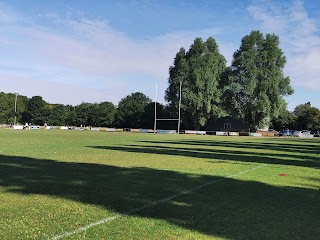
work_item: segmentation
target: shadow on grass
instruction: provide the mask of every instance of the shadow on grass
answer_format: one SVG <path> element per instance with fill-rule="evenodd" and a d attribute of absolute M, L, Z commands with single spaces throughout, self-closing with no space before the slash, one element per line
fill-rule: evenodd
<path fill-rule="evenodd" d="M 272 143 L 242 142 L 201 141 L 182 140 L 184 141 L 140 141 L 147 145 L 136 145 L 107 147 L 105 146 L 94 146 L 94 148 L 108 149 L 122 151 L 146 153 L 150 153 L 172 155 L 176 155 L 190 157 L 205 158 L 219 160 L 226 160 L 244 162 L 251 162 L 288 165 L 316 168 L 316 169 L 320 168 L 320 145 L 308 146 Z M 193 146 L 201 146 L 198 148 L 187 148 L 188 145 Z M 215 149 L 215 147 L 223 147 L 226 149 Z M 271 150 L 274 152 L 263 152 L 267 150 Z M 259 151 L 247 151 L 248 149 L 255 150 Z"/>
<path fill-rule="evenodd" d="M 43 194 L 101 206 L 119 213 L 125 213 L 134 208 L 140 207 L 171 196 L 208 182 L 217 181 L 213 184 L 184 195 L 134 214 L 141 217 L 161 219 L 190 230 L 198 231 L 209 236 L 218 236 L 230 239 L 316 239 L 320 234 L 319 224 L 320 220 L 319 190 L 290 187 L 277 187 L 251 181 L 242 181 L 233 179 L 200 175 L 191 175 L 179 173 L 172 171 L 162 171 L 146 168 L 123 168 L 104 165 L 83 163 L 69 163 L 50 160 L 40 160 L 29 158 L 0 155 L 0 185 L 8 191 L 23 194 Z"/>
<path fill-rule="evenodd" d="M 273 164 L 300 166 L 314 168 L 320 168 L 320 161 L 319 157 L 306 155 L 304 156 L 296 156 L 292 155 L 283 153 L 276 153 L 272 154 L 261 152 L 250 152 L 238 150 L 234 150 L 235 147 L 231 148 L 227 150 L 216 150 L 208 148 L 188 148 L 167 146 L 153 145 L 127 145 L 125 146 L 92 146 L 92 148 L 120 151 L 139 153 L 155 154 L 177 156 L 182 156 L 189 157 L 210 159 L 216 161 L 226 161 L 245 162 L 250 163 L 254 162 L 258 163 Z M 183 144 L 181 143 L 174 143 L 177 144 Z"/>
<path fill-rule="evenodd" d="M 187 145 L 210 146 L 217 146 L 235 148 L 257 149 L 264 150 L 269 150 L 278 151 L 284 153 L 297 153 L 316 154 L 320 154 L 320 141 L 316 142 L 315 141 L 311 142 L 307 142 L 307 145 L 305 141 L 296 139 L 289 139 L 290 144 L 286 142 L 284 143 L 279 141 L 279 139 L 271 139 L 273 140 L 268 142 L 264 139 L 262 139 L 261 142 L 257 140 L 253 142 L 247 141 L 248 142 L 243 141 L 239 142 L 233 141 L 219 141 L 203 140 L 199 141 L 195 140 L 170 141 L 164 142 L 166 141 L 140 141 L 145 143 L 168 144 Z"/>

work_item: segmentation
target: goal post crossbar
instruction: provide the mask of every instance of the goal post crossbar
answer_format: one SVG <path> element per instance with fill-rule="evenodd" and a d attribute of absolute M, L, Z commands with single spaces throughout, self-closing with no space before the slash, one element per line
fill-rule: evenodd
<path fill-rule="evenodd" d="M 156 119 L 156 121 L 162 120 L 165 121 L 179 121 L 181 119 Z"/>

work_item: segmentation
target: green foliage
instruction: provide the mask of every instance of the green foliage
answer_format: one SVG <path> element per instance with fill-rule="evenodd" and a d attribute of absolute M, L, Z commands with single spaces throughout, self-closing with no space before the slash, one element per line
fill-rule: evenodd
<path fill-rule="evenodd" d="M 113 123 L 116 110 L 115 106 L 110 102 L 104 102 L 100 103 L 94 103 L 96 104 L 88 103 L 83 103 L 75 107 L 75 113 L 71 111 L 69 117 L 75 119 L 74 124 L 72 125 L 81 126 L 79 125 L 92 126 L 105 126 L 103 127 L 111 126 Z"/>
<path fill-rule="evenodd" d="M 320 111 L 318 108 L 314 107 L 311 106 L 310 102 L 304 104 L 298 105 L 295 109 L 293 113 L 296 119 L 296 123 L 295 125 L 297 129 L 320 130 Z"/>
<path fill-rule="evenodd" d="M 146 106 L 150 103 L 151 103 L 151 99 L 142 93 L 138 92 L 129 95 L 122 99 L 121 100 L 118 105 L 117 112 L 115 117 L 116 125 L 117 127 L 138 128 L 144 127 L 143 126 L 143 114 Z"/>
<path fill-rule="evenodd" d="M 278 117 L 272 119 L 271 121 L 271 125 L 270 127 L 277 130 L 288 129 L 296 129 L 295 124 L 295 118 L 293 114 L 289 111 L 287 109 L 283 109 L 278 116 Z"/>
<path fill-rule="evenodd" d="M 26 111 L 24 113 L 23 120 L 26 122 L 38 125 L 43 125 L 46 120 L 45 118 L 45 114 L 47 105 L 47 102 L 43 100 L 41 96 L 35 96 L 31 98 L 27 103 Z"/>
<path fill-rule="evenodd" d="M 45 113 L 45 122 L 49 125 L 59 126 L 60 125 L 69 125 L 69 118 L 70 110 L 69 106 L 67 106 L 60 104 L 49 104 L 46 106 Z"/>
<path fill-rule="evenodd" d="M 250 126 L 254 130 L 268 123 L 270 119 L 278 116 L 280 112 L 285 106 L 285 102 L 283 96 L 292 94 L 293 90 L 290 85 L 290 79 L 282 74 L 286 61 L 285 57 L 279 46 L 279 38 L 273 34 L 268 34 L 264 37 L 259 31 L 253 31 L 243 38 L 240 49 L 235 52 L 233 58 L 232 65 L 226 72 L 223 79 L 224 93 L 224 102 L 231 115 L 245 119 Z"/>
<path fill-rule="evenodd" d="M 91 108 L 93 107 L 93 104 L 89 103 L 81 103 L 81 104 L 75 107 L 76 114 L 76 118 L 75 125 L 78 126 L 82 125 L 82 126 L 86 125 L 85 126 L 89 125 L 90 121 Z"/>
<path fill-rule="evenodd" d="M 219 52 L 218 46 L 213 38 L 208 38 L 206 42 L 203 42 L 201 38 L 197 38 L 191 46 L 187 53 L 182 47 L 174 59 L 174 65 L 170 67 L 169 72 L 168 87 L 165 94 L 165 98 L 169 103 L 177 109 L 179 100 L 179 91 L 180 81 L 182 84 L 182 103 L 181 107 L 182 113 L 182 118 L 186 123 L 187 125 L 192 126 L 198 129 L 202 126 L 204 126 L 209 118 L 220 116 L 220 104 L 221 91 L 219 87 L 220 78 L 226 67 L 226 60 Z"/>
<path fill-rule="evenodd" d="M 18 95 L 17 98 L 17 110 L 15 114 L 15 101 L 16 95 L 11 93 L 6 94 L 8 93 L 1 92 L 0 95 L 0 123 L 5 123 L 9 124 L 14 122 L 14 116 L 18 117 L 17 118 L 17 122 L 21 122 L 22 120 L 22 114 L 25 110 L 26 108 L 26 104 L 28 100 L 28 98 L 24 96 Z"/>
<path fill-rule="evenodd" d="M 97 126 L 112 126 L 115 120 L 116 108 L 113 103 L 109 102 L 103 102 L 99 104 L 98 103 L 99 116 L 97 124 Z"/>

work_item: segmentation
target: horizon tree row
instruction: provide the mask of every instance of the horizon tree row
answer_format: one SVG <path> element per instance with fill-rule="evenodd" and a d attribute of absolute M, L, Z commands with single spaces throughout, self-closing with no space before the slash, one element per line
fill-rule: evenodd
<path fill-rule="evenodd" d="M 75 106 L 59 104 L 51 104 L 46 102 L 39 96 L 35 96 L 29 99 L 24 96 L 19 96 L 19 100 L 17 103 L 17 121 L 22 124 L 27 123 L 42 125 L 46 124 L 58 126 L 61 125 L 74 126 L 78 126 L 82 125 L 96 127 L 142 128 L 153 129 L 154 119 L 154 102 L 143 93 L 137 92 L 122 98 L 117 108 L 112 102 L 90 103 L 82 103 Z M 287 128 L 292 129 L 299 129 L 320 130 L 320 109 L 312 106 L 310 102 L 299 105 L 291 112 L 286 109 L 279 114 L 278 117 L 271 120 L 270 127 L 279 130 Z M 11 93 L 7 93 L 0 92 L 0 124 L 12 124 L 14 119 L 14 103 L 15 95 Z M 176 118 L 176 111 L 168 105 L 157 103 L 157 116 L 160 118 Z M 169 122 L 159 121 L 157 125 L 159 129 L 177 129 L 177 122 Z M 183 121 L 180 129 L 190 129 Z M 201 129 L 207 130 L 206 125 Z"/>

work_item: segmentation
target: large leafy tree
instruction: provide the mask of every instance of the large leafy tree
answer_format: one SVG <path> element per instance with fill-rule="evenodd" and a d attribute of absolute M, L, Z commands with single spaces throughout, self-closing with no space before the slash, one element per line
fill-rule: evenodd
<path fill-rule="evenodd" d="M 47 102 L 43 100 L 41 96 L 33 96 L 27 103 L 26 110 L 23 115 L 23 120 L 29 123 L 40 125 L 43 125 L 46 120 L 45 115 L 46 110 Z"/>
<path fill-rule="evenodd" d="M 278 117 L 272 119 L 270 127 L 277 130 L 288 129 L 295 129 L 295 120 L 296 118 L 294 116 L 289 110 L 285 109 L 283 111 L 282 110 L 278 116 Z"/>
<path fill-rule="evenodd" d="M 295 125 L 296 129 L 300 129 L 301 130 L 305 129 L 314 130 L 319 130 L 320 128 L 320 111 L 318 108 L 314 107 L 311 106 L 310 102 L 296 106 L 294 110 L 293 114 L 295 117 Z"/>
<path fill-rule="evenodd" d="M 113 103 L 109 102 L 102 102 L 98 105 L 99 107 L 99 111 L 100 115 L 99 116 L 99 120 L 98 125 L 101 126 L 112 126 L 114 122 L 116 112 L 116 108 Z"/>
<path fill-rule="evenodd" d="M 62 125 L 74 125 L 75 120 L 76 116 L 75 112 L 74 107 L 70 105 L 56 104 L 48 104 L 45 109 L 45 122 L 49 125 L 53 125 L 57 126 Z"/>
<path fill-rule="evenodd" d="M 76 116 L 75 123 L 76 126 L 84 126 L 90 125 L 90 118 L 92 118 L 91 114 L 91 110 L 93 106 L 93 104 L 91 103 L 87 103 L 83 102 L 75 107 Z"/>
<path fill-rule="evenodd" d="M 64 115 L 65 125 L 72 126 L 74 126 L 76 124 L 77 116 L 76 110 L 74 106 L 70 105 L 65 105 L 65 110 Z"/>
<path fill-rule="evenodd" d="M 116 125 L 117 127 L 136 128 L 141 128 L 143 124 L 143 114 L 145 110 L 145 108 L 151 101 L 151 99 L 142 93 L 138 92 L 129 95 L 124 98 L 119 102 L 117 110 L 115 119 Z"/>
<path fill-rule="evenodd" d="M 179 100 L 179 91 L 180 81 L 182 84 L 182 102 L 181 107 L 183 120 L 188 127 L 193 127 L 197 129 L 205 125 L 208 119 L 220 115 L 220 111 L 219 104 L 221 95 L 221 91 L 219 87 L 220 78 L 226 67 L 226 60 L 219 52 L 218 46 L 214 39 L 210 37 L 205 42 L 200 38 L 195 39 L 188 52 L 187 53 L 183 47 L 176 55 L 173 66 L 170 67 L 169 72 L 168 87 L 165 94 L 165 98 L 174 109 L 177 109 Z"/>
<path fill-rule="evenodd" d="M 61 104 L 48 104 L 45 109 L 44 114 L 45 114 L 44 119 L 45 122 L 49 125 L 63 125 L 67 124 L 64 122 L 66 122 L 64 118 L 65 114 L 65 106 Z"/>
<path fill-rule="evenodd" d="M 283 71 L 286 61 L 286 59 L 282 51 L 279 47 L 279 40 L 278 36 L 271 34 L 264 35 L 258 31 L 253 31 L 243 38 L 240 48 L 234 53 L 231 67 L 226 72 L 224 80 L 224 96 L 225 103 L 229 110 L 230 114 L 239 117 L 244 118 L 251 127 L 252 130 L 268 125 L 271 119 L 278 116 L 281 110 L 285 108 L 285 103 L 283 96 L 292 94 L 293 90 L 290 85 L 290 81 L 289 77 L 284 77 Z"/>
<path fill-rule="evenodd" d="M 90 104 L 85 105 L 87 106 L 86 111 L 85 111 L 87 116 L 86 119 L 87 119 L 85 125 L 94 126 L 112 126 L 113 123 L 116 110 L 115 106 L 110 102 L 104 102 L 100 103 Z"/>

